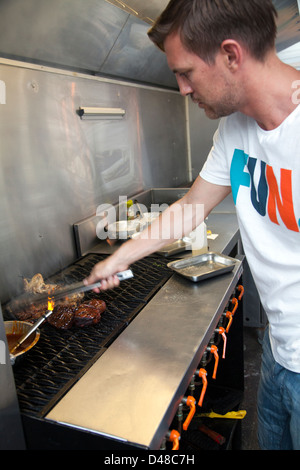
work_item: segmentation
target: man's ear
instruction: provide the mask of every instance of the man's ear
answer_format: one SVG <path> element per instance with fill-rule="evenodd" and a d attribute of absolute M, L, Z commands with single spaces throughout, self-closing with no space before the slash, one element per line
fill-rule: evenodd
<path fill-rule="evenodd" d="M 221 53 L 222 54 L 227 66 L 231 71 L 235 71 L 241 66 L 243 58 L 243 52 L 244 52 L 241 46 L 237 41 L 229 39 L 227 39 L 222 42 L 220 49 Z"/>

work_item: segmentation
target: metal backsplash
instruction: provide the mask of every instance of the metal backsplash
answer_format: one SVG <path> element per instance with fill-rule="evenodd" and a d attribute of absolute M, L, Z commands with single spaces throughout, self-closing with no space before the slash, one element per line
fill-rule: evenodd
<path fill-rule="evenodd" d="M 22 277 L 30 277 L 38 271 L 47 276 L 66 266 L 76 258 L 73 229 L 74 223 L 95 213 L 98 205 L 104 203 L 116 203 L 121 195 L 130 196 L 148 187 L 172 187 L 187 183 L 189 175 L 186 128 L 185 99 L 176 92 L 109 81 L 86 76 L 49 70 L 38 66 L 31 68 L 26 66 L 0 65 L 0 87 L 2 91 L 0 111 L 0 298 L 2 302 L 22 288 Z M 82 106 L 122 107 L 125 111 L 125 117 L 120 120 L 105 120 L 83 121 L 76 112 Z"/>

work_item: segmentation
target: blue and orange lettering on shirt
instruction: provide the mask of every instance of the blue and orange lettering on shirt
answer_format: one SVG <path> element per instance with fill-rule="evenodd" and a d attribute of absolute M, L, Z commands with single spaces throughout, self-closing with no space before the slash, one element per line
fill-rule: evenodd
<path fill-rule="evenodd" d="M 277 213 L 283 222 L 288 229 L 299 233 L 300 220 L 297 222 L 295 215 L 293 202 L 292 179 L 292 170 L 281 169 L 280 174 L 280 182 L 277 181 L 273 168 L 262 161 L 252 158 L 243 151 L 236 149 L 233 156 L 230 175 L 234 203 L 236 204 L 239 191 L 241 187 L 246 187 L 250 189 L 250 194 L 251 202 L 256 211 L 262 216 L 268 215 L 269 219 L 274 223 L 279 225 Z M 256 187 L 254 180 L 254 171 L 259 172 L 259 180 Z M 261 168 L 257 168 L 259 164 Z"/>

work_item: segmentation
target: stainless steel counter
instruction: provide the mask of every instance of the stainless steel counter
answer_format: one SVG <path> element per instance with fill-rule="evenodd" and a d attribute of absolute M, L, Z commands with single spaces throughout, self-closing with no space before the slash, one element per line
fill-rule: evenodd
<path fill-rule="evenodd" d="M 120 441 L 124 441 L 145 449 L 158 449 L 168 430 L 175 413 L 227 303 L 242 273 L 242 262 L 238 260 L 233 272 L 195 284 L 175 274 L 98 360 L 48 414 L 45 419 L 85 430 Z M 219 248 L 227 254 L 231 246 L 238 242 L 238 229 L 234 214 L 215 213 L 210 215 L 208 225 L 212 232 L 220 235 L 211 245 L 211 249 Z"/>
<path fill-rule="evenodd" d="M 157 449 L 167 432 L 178 405 L 198 365 L 232 291 L 241 274 L 241 264 L 238 260 L 235 272 L 200 283 L 194 284 L 174 275 L 145 308 L 80 380 L 54 408 L 45 418 L 51 420 L 127 441 L 143 448 Z"/>

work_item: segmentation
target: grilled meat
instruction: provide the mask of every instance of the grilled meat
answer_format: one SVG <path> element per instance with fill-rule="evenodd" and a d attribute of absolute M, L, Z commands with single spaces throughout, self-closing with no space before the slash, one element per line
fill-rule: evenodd
<path fill-rule="evenodd" d="M 42 316 L 42 314 L 46 313 L 47 308 L 44 306 L 39 305 L 35 306 L 36 305 L 32 305 L 28 308 L 25 309 L 27 310 L 22 310 L 16 313 L 15 314 L 18 320 L 22 321 L 26 321 L 34 323 L 37 320 Z"/>
<path fill-rule="evenodd" d="M 43 277 L 40 273 L 38 273 L 31 278 L 33 279 L 28 279 L 24 278 L 24 291 L 30 293 L 46 293 L 53 290 L 58 287 L 59 286 L 57 286 L 53 284 L 45 284 Z"/>
<path fill-rule="evenodd" d="M 39 273 L 34 275 L 32 279 L 24 279 L 24 291 L 30 293 L 48 293 L 50 294 L 54 292 L 62 286 L 55 284 L 47 284 L 45 283 L 42 275 Z M 84 295 L 83 293 L 76 293 L 69 296 L 68 295 L 68 299 L 63 299 L 59 301 L 59 305 L 66 305 L 70 306 L 71 305 L 75 306 L 77 303 L 83 299 Z"/>
<path fill-rule="evenodd" d="M 84 293 L 77 293 L 69 296 L 67 299 L 63 299 L 57 302 L 52 313 L 47 320 L 49 324 L 59 329 L 68 329 L 73 326 L 80 327 L 85 327 L 90 325 L 94 325 L 100 321 L 101 315 L 106 310 L 106 305 L 104 301 L 99 299 L 94 299 L 81 303 L 84 296 Z M 37 274 L 30 280 L 24 278 L 24 291 L 32 293 L 47 293 L 54 290 L 60 286 L 52 284 L 45 284 L 45 283 L 41 274 Z M 41 306 L 32 305 L 24 311 L 19 311 L 16 315 L 19 320 L 32 322 L 33 323 L 40 318 L 42 314 L 46 312 L 47 307 L 45 305 Z"/>
<path fill-rule="evenodd" d="M 53 312 L 47 319 L 48 323 L 55 327 L 59 329 L 64 329 L 62 330 L 68 329 L 72 327 L 74 323 L 74 308 L 66 306 L 59 306 L 54 308 Z"/>
<path fill-rule="evenodd" d="M 93 300 L 85 302 L 79 305 L 79 306 L 75 311 L 74 322 L 75 326 L 79 327 L 83 327 L 96 324 L 100 321 L 101 315 L 106 309 L 106 305 L 104 301 L 97 299 L 93 299 Z"/>
<path fill-rule="evenodd" d="M 53 326 L 59 329 L 67 329 L 72 327 L 73 325 L 77 327 L 84 327 L 97 324 L 101 318 L 101 314 L 106 310 L 106 305 L 104 301 L 99 299 L 92 299 L 92 300 L 81 303 L 78 307 L 60 306 L 54 308 L 52 315 L 48 318 L 48 322 Z"/>

